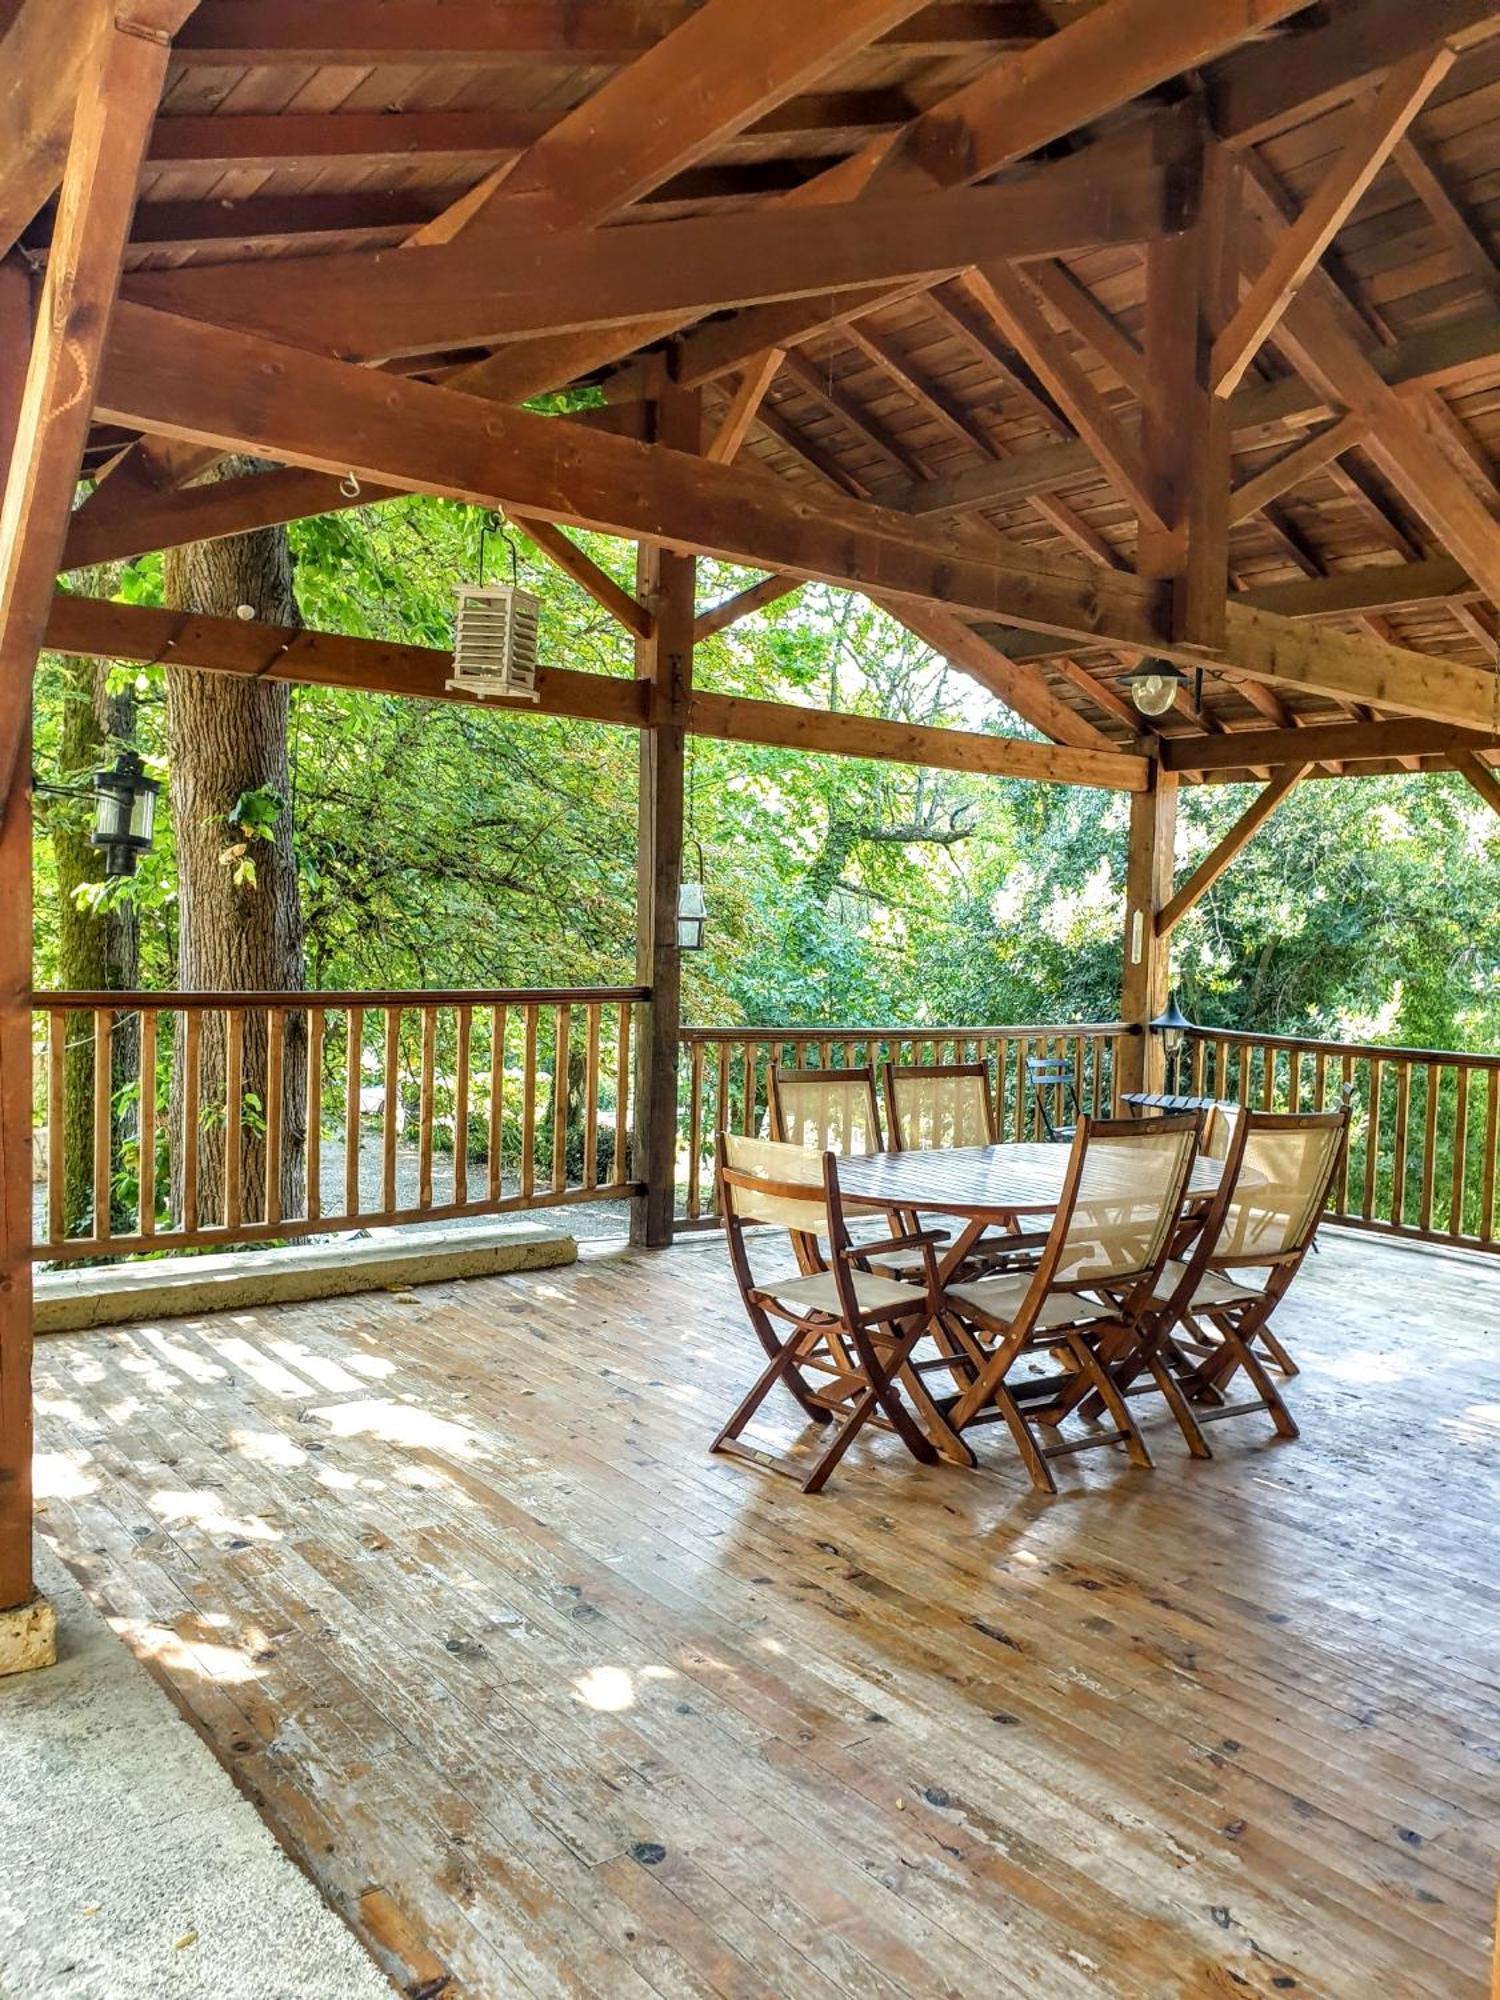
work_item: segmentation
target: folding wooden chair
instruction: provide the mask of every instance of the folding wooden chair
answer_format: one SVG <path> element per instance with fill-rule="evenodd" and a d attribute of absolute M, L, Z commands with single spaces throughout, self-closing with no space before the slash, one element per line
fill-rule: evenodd
<path fill-rule="evenodd" d="M 1152 1309 L 1139 1320 L 1141 1354 L 1167 1398 L 1195 1456 L 1209 1456 L 1201 1424 L 1257 1410 L 1267 1411 L 1279 1436 L 1296 1437 L 1297 1425 L 1266 1369 L 1267 1357 L 1288 1376 L 1297 1373 L 1296 1363 L 1268 1324 L 1314 1242 L 1348 1131 L 1348 1105 L 1334 1112 L 1281 1115 L 1245 1109 L 1235 1122 L 1217 1195 L 1188 1254 L 1164 1264 Z M 1225 1403 L 1226 1386 L 1241 1371 L 1257 1392 L 1252 1400 Z M 1141 1363 L 1128 1357 L 1113 1370 L 1117 1385 L 1127 1390 Z"/>
<path fill-rule="evenodd" d="M 1048 1140 L 1059 1143 L 1071 1143 L 1076 1131 L 1079 1117 L 1074 1066 L 1070 1058 L 1059 1056 L 1030 1056 L 1026 1057 L 1027 1083 Z M 1054 1114 L 1060 1110 L 1063 1122 L 1059 1122 Z"/>
<path fill-rule="evenodd" d="M 825 1069 L 795 1069 L 773 1064 L 769 1083 L 772 1138 L 843 1157 L 871 1154 L 885 1150 L 872 1065 Z M 893 1210 L 882 1219 L 857 1225 L 854 1234 L 868 1239 L 871 1229 L 887 1238 L 920 1232 L 922 1225 L 915 1215 Z M 882 1268 L 890 1275 L 922 1282 L 921 1257 L 894 1254 L 882 1260 Z"/>
<path fill-rule="evenodd" d="M 1192 1114 L 1105 1122 L 1080 1119 L 1058 1207 L 1035 1269 L 950 1285 L 944 1293 L 945 1314 L 956 1312 L 969 1329 L 977 1351 L 966 1368 L 951 1363 L 959 1393 L 938 1405 L 955 1431 L 1003 1418 L 1036 1487 L 1050 1493 L 1057 1491 L 1049 1460 L 1100 1445 L 1123 1444 L 1133 1464 L 1153 1463 L 1123 1396 L 1101 1358 L 1101 1348 L 1117 1353 L 1129 1342 L 1132 1322 L 1152 1298 L 1178 1222 L 1197 1148 L 1199 1119 Z M 1056 1429 L 1090 1392 L 1096 1394 L 1116 1427 L 1064 1439 Z M 1055 1368 L 1026 1378 L 1015 1372 L 1020 1361 L 1048 1349 Z M 1051 1442 L 1039 1435 L 1037 1425 L 1053 1429 Z"/>
<path fill-rule="evenodd" d="M 911 1353 L 942 1303 L 931 1233 L 919 1233 L 872 1245 L 853 1245 L 844 1224 L 835 1156 L 794 1145 L 721 1133 L 718 1138 L 718 1181 L 731 1262 L 750 1322 L 768 1357 L 767 1365 L 714 1441 L 713 1450 L 737 1456 L 797 1480 L 807 1493 L 819 1491 L 864 1424 L 873 1421 L 895 1432 L 917 1460 L 933 1463 L 939 1453 L 902 1402 L 896 1378 L 903 1378 L 934 1435 L 953 1459 L 971 1464 L 971 1454 L 949 1430 L 920 1380 L 908 1369 Z M 809 1468 L 740 1442 L 746 1425 L 776 1384 L 785 1386 L 810 1420 L 836 1428 Z M 746 1228 L 769 1222 L 791 1231 L 799 1268 L 761 1281 L 753 1272 L 746 1241 Z M 872 1270 L 869 1255 L 889 1251 L 918 1252 L 923 1263 L 923 1283 L 907 1283 Z"/>
<path fill-rule="evenodd" d="M 772 1139 L 843 1156 L 870 1154 L 884 1150 L 873 1067 L 867 1065 L 842 1069 L 796 1069 L 772 1064 L 770 1094 Z"/>
<path fill-rule="evenodd" d="M 887 1062 L 881 1075 L 891 1149 L 905 1151 L 977 1147 L 998 1143 L 998 1136 L 988 1068 L 983 1062 L 930 1065 L 905 1065 Z M 988 1231 L 975 1245 L 965 1265 L 965 1274 L 1033 1261 L 1046 1237 L 1042 1232 Z"/>

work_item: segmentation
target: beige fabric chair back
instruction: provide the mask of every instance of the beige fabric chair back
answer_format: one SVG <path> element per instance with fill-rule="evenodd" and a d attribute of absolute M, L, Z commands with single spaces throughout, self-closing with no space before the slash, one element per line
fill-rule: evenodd
<path fill-rule="evenodd" d="M 888 1064 L 884 1073 L 891 1143 L 904 1150 L 975 1147 L 993 1144 L 995 1139 L 988 1071 L 983 1064 L 944 1065 L 918 1068 Z"/>
<path fill-rule="evenodd" d="M 1241 1115 L 1241 1107 L 1236 1104 L 1220 1102 L 1214 1105 L 1207 1115 L 1202 1145 L 1202 1152 L 1209 1158 L 1222 1159 L 1227 1157 L 1238 1119 Z"/>
<path fill-rule="evenodd" d="M 1165 1254 L 1169 1236 L 1178 1219 L 1197 1148 L 1197 1120 L 1190 1116 L 1137 1120 L 1098 1126 L 1083 1125 L 1074 1143 L 1085 1147 L 1077 1198 L 1067 1222 L 1064 1239 L 1052 1280 L 1056 1285 L 1127 1284 L 1155 1270 Z"/>
<path fill-rule="evenodd" d="M 727 1209 L 740 1223 L 771 1223 L 795 1232 L 826 1236 L 828 1229 L 822 1153 L 799 1145 L 724 1133 L 722 1137 L 727 1167 L 735 1178 L 723 1181 L 723 1198 Z M 807 1186 L 810 1191 L 807 1200 L 785 1191 L 790 1186 Z"/>
<path fill-rule="evenodd" d="M 771 1080 L 776 1138 L 791 1144 L 841 1156 L 870 1154 L 883 1150 L 873 1071 L 869 1066 L 845 1069 L 813 1070 L 784 1069 L 776 1065 Z"/>
<path fill-rule="evenodd" d="M 1256 1113 L 1251 1119 L 1239 1175 L 1214 1253 L 1214 1261 L 1250 1263 L 1288 1256 L 1301 1250 L 1315 1232 L 1333 1173 L 1346 1122 L 1341 1112 L 1279 1118 Z"/>

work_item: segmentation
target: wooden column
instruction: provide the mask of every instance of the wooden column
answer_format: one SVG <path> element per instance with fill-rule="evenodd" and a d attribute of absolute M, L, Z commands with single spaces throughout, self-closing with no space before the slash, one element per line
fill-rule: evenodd
<path fill-rule="evenodd" d="M 114 25 L 91 53 L 76 107 L 54 238 L 31 340 L 26 282 L 7 270 L 0 293 L 0 437 L 12 438 L 0 528 L 0 952 L 0 1669 L 46 1664 L 51 1655 L 50 1615 L 34 1607 L 31 1556 L 31 902 L 30 715 L 33 671 L 46 626 L 93 402 L 94 385 L 133 209 L 138 172 L 158 101 L 169 48 L 165 35 Z M 24 382 L 13 380 L 25 357 Z"/>
<path fill-rule="evenodd" d="M 1116 1078 L 1116 1092 L 1162 1089 L 1164 1065 L 1159 1038 L 1150 1034 L 1145 1025 L 1165 1007 L 1169 986 L 1170 937 L 1158 937 L 1157 916 L 1172 896 L 1178 778 L 1152 764 L 1152 782 L 1146 791 L 1132 794 L 1126 876 L 1126 904 L 1121 1019 L 1141 1029 L 1122 1043 Z"/>
<path fill-rule="evenodd" d="M 692 687 L 696 559 L 655 544 L 642 544 L 638 555 L 637 598 L 652 613 L 652 631 L 637 644 L 637 673 L 651 688 L 649 720 L 640 737 L 637 880 L 637 978 L 652 994 L 640 1013 L 635 1054 L 633 1174 L 646 1188 L 632 1203 L 631 1242 L 658 1248 L 671 1242 L 676 1151 L 681 969 L 676 940 L 676 912 L 682 861 L 686 727 Z M 652 404 L 651 440 L 690 453 L 700 449 L 701 416 L 698 396 L 665 384 Z"/>
<path fill-rule="evenodd" d="M 1148 378 L 1140 443 L 1164 531 L 1142 524 L 1136 565 L 1141 576 L 1162 579 L 1169 587 L 1164 620 L 1175 643 L 1216 651 L 1223 646 L 1227 595 L 1231 436 L 1226 401 L 1212 392 L 1212 342 L 1235 303 L 1237 270 L 1232 229 L 1238 167 L 1224 148 L 1203 145 L 1202 135 L 1184 169 L 1197 175 L 1198 216 L 1192 228 L 1148 245 L 1145 350 Z"/>

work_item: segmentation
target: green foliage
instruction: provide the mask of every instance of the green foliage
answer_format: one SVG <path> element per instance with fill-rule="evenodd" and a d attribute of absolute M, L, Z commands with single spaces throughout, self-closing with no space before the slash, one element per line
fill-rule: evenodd
<path fill-rule="evenodd" d="M 1127 802 L 1115 794 L 691 740 L 689 838 L 702 844 L 710 919 L 706 948 L 684 961 L 686 1016 L 704 1022 L 1035 1022 L 1113 1018 L 1118 1006 Z M 629 732 L 488 708 L 301 687 L 292 708 L 293 799 L 249 794 L 231 808 L 228 862 L 253 879 L 254 845 L 290 806 L 307 919 L 309 977 L 320 987 L 598 983 L 633 978 L 636 738 Z M 1305 1034 L 1338 1033 L 1458 1048 L 1500 1047 L 1500 822 L 1456 776 L 1304 783 L 1179 929 L 1173 953 L 1186 1011 L 1202 1022 Z M 696 679 L 710 690 L 1006 734 L 1031 733 L 870 604 L 812 585 L 701 645 Z M 453 584 L 477 573 L 480 513 L 441 500 L 414 498 L 301 523 L 292 530 L 300 603 L 309 626 L 444 649 L 452 645 Z M 631 674 L 631 643 L 613 620 L 511 528 L 516 575 L 542 597 L 542 660 L 595 673 Z M 140 913 L 143 979 L 172 983 L 175 878 L 169 790 L 156 852 L 122 885 Z M 1245 806 L 1248 790 L 1205 785 L 1182 793 L 1179 869 L 1199 858 Z M 160 752 L 165 731 L 160 672 L 132 669 L 142 751 Z M 37 696 L 37 766 L 45 772 L 60 737 L 61 676 L 44 664 Z M 44 984 L 56 954 L 51 842 L 38 841 L 38 939 Z M 588 554 L 623 585 L 633 582 L 634 550 L 607 537 L 580 535 Z M 746 586 L 752 573 L 705 561 L 699 602 L 713 603 Z M 161 566 L 150 558 L 124 570 L 119 595 L 157 602 Z M 508 573 L 511 555 L 492 539 L 490 564 Z"/>

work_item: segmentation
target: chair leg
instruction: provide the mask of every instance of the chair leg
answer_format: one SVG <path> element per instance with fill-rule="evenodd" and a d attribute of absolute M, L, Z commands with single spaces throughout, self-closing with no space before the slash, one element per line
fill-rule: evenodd
<path fill-rule="evenodd" d="M 716 1453 L 728 1442 L 739 1437 L 755 1412 L 778 1381 L 785 1379 L 795 1395 L 802 1378 L 795 1372 L 803 1340 L 816 1341 L 816 1329 L 802 1329 L 782 1343 L 776 1343 L 772 1332 L 771 1338 L 776 1347 L 775 1354 L 715 1438 L 709 1450 Z M 809 1412 L 827 1425 L 831 1414 L 817 1405 L 809 1406 L 799 1394 L 797 1398 Z"/>
<path fill-rule="evenodd" d="M 970 1469 L 977 1465 L 976 1456 L 943 1415 L 916 1369 L 908 1361 L 900 1370 L 899 1383 L 910 1398 L 922 1425 L 940 1456 L 952 1463 Z"/>
<path fill-rule="evenodd" d="M 991 1399 L 1002 1414 L 1035 1488 L 1049 1495 L 1056 1495 L 1058 1487 L 1043 1450 L 1011 1393 L 1002 1382 L 995 1385 Z"/>
<path fill-rule="evenodd" d="M 914 1422 L 893 1384 L 895 1374 L 906 1367 L 915 1344 L 925 1329 L 925 1321 L 918 1321 L 907 1334 L 897 1337 L 891 1357 L 883 1360 L 867 1328 L 856 1326 L 853 1330 L 853 1341 L 867 1384 L 801 1484 L 807 1494 L 819 1493 L 856 1436 L 879 1408 L 915 1458 L 922 1463 L 937 1463 L 938 1450 Z"/>
<path fill-rule="evenodd" d="M 1209 1459 L 1213 1455 L 1198 1421 L 1171 1370 L 1157 1352 L 1147 1356 L 1147 1365 L 1158 1388 L 1163 1395 L 1183 1434 L 1191 1456 L 1196 1459 Z"/>
<path fill-rule="evenodd" d="M 1092 1383 L 1095 1391 L 1122 1434 L 1131 1463 L 1145 1469 L 1151 1468 L 1154 1462 L 1124 1398 L 1120 1393 L 1108 1368 L 1101 1363 L 1088 1339 L 1080 1334 L 1073 1343 L 1075 1356 L 1082 1371 Z"/>
<path fill-rule="evenodd" d="M 791 1356 L 785 1365 L 784 1376 L 787 1387 L 809 1420 L 825 1426 L 830 1420 L 830 1413 L 814 1400 L 812 1391 L 797 1366 L 799 1334 L 794 1332 L 784 1341 L 780 1338 L 768 1314 L 761 1307 L 747 1303 L 747 1316 L 763 1349 L 774 1366 L 791 1350 Z M 769 1381 L 777 1380 L 777 1372 L 769 1375 Z"/>
<path fill-rule="evenodd" d="M 1293 1377 L 1300 1373 L 1298 1365 L 1266 1324 L 1259 1328 L 1256 1338 L 1265 1349 L 1273 1364 L 1287 1377 Z"/>

